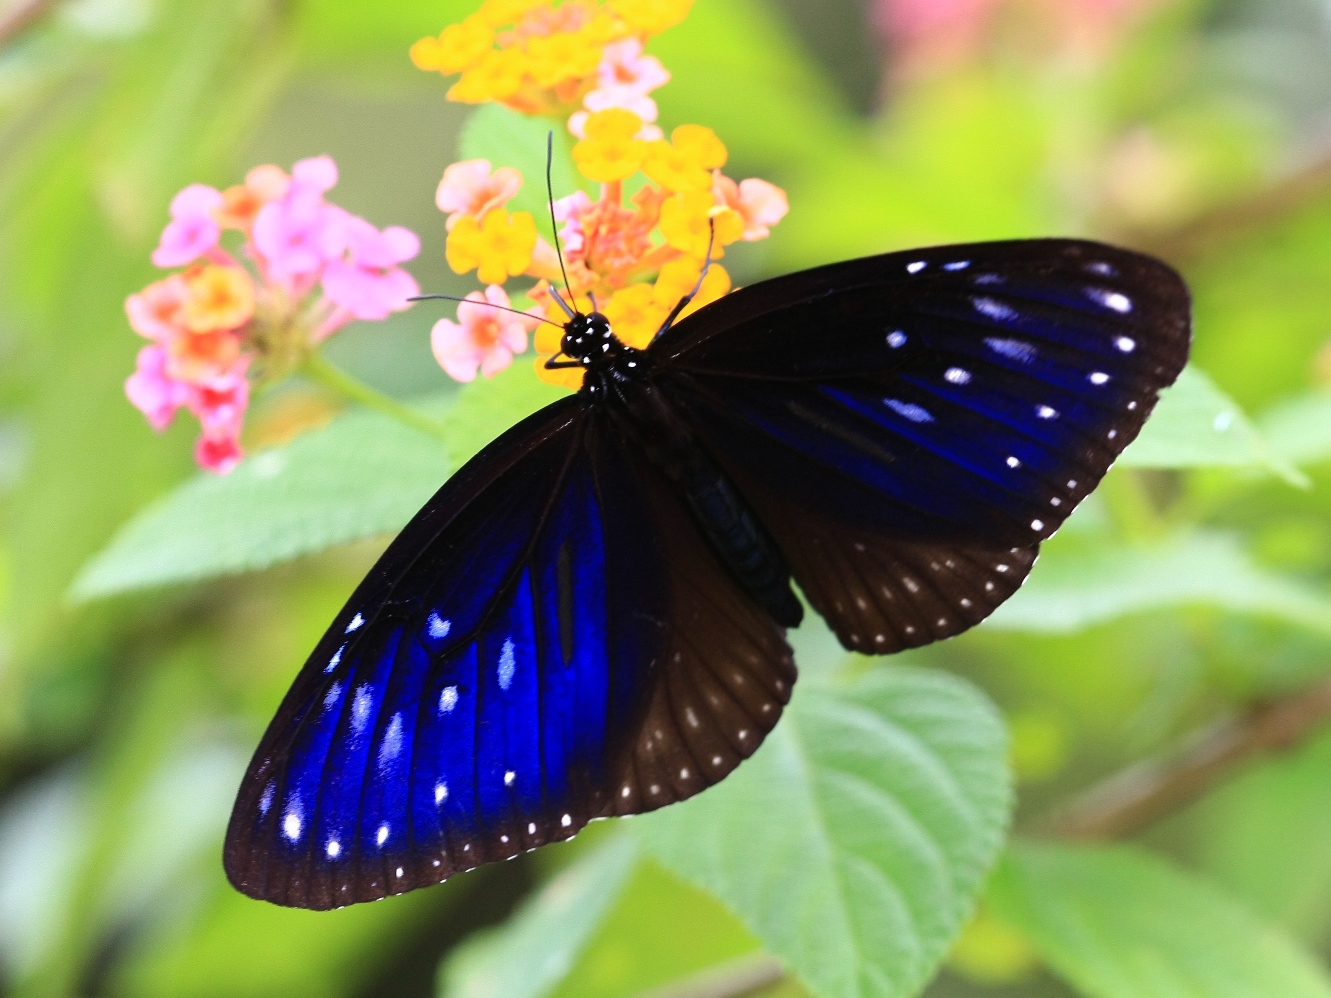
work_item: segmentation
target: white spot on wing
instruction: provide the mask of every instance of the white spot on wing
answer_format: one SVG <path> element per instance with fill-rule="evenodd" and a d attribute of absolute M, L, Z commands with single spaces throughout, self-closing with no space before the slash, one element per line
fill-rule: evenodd
<path fill-rule="evenodd" d="M 1030 363 L 1038 356 L 1037 348 L 1026 341 L 1009 338 L 988 337 L 984 340 L 985 344 L 996 353 L 1021 363 Z"/>
<path fill-rule="evenodd" d="M 512 786 L 516 778 L 516 773 L 512 769 L 505 772 L 503 779 L 505 786 Z"/>
<path fill-rule="evenodd" d="M 378 762 L 381 768 L 385 766 L 399 755 L 402 746 L 403 728 L 402 716 L 400 712 L 396 712 L 392 717 L 381 743 L 378 758 Z"/>
<path fill-rule="evenodd" d="M 1099 288 L 1089 288 L 1085 290 L 1088 297 L 1105 307 L 1122 314 L 1126 314 L 1132 311 L 1132 301 L 1126 296 L 1121 293 Z"/>
<path fill-rule="evenodd" d="M 325 709 L 331 709 L 337 702 L 341 693 L 341 686 L 340 682 L 334 682 L 327 691 L 323 701 Z"/>
<path fill-rule="evenodd" d="M 346 646 L 344 644 L 334 653 L 324 671 L 326 673 L 330 673 L 336 668 L 339 663 Z"/>
<path fill-rule="evenodd" d="M 933 421 L 933 416 L 924 408 L 916 404 L 896 399 L 886 398 L 883 403 L 900 415 L 914 423 L 927 423 Z"/>
<path fill-rule="evenodd" d="M 968 383 L 972 380 L 972 375 L 964 369 L 957 367 L 949 367 L 944 374 L 944 379 L 950 383 L 958 385 L 964 385 Z"/>
<path fill-rule="evenodd" d="M 353 730 L 357 735 L 363 731 L 368 721 L 373 704 L 373 693 L 369 684 L 362 684 L 356 691 L 353 699 L 351 721 Z"/>
<path fill-rule="evenodd" d="M 299 797 L 294 795 L 288 803 L 283 819 L 283 833 L 290 841 L 294 842 L 299 839 L 303 828 L 303 813 Z"/>
<path fill-rule="evenodd" d="M 457 705 L 459 698 L 458 689 L 456 685 L 451 685 L 443 688 L 440 695 L 438 708 L 440 714 L 444 714 L 451 713 Z"/>
<path fill-rule="evenodd" d="M 363 617 L 358 611 L 349 624 L 348 624 L 344 633 L 352 633 L 361 627 L 365 622 Z"/>
<path fill-rule="evenodd" d="M 1040 405 L 1036 407 L 1036 413 L 1038 418 L 1047 420 L 1057 418 L 1058 412 L 1050 406 L 1044 405 Z"/>
<path fill-rule="evenodd" d="M 1045 525 L 1042 520 L 1036 519 L 1031 521 L 1031 529 L 1037 531 L 1043 530 Z"/>
<path fill-rule="evenodd" d="M 327 843 L 326 848 L 326 853 L 329 859 L 336 859 L 340 853 L 341 849 L 339 841 L 335 838 L 330 838 Z"/>
<path fill-rule="evenodd" d="M 434 797 L 436 805 L 442 804 L 448 798 L 448 789 L 445 781 L 441 781 L 436 784 L 434 792 Z"/>
<path fill-rule="evenodd" d="M 1011 468 L 1016 469 L 1021 466 L 1021 461 L 1013 455 L 1006 458 L 1006 464 Z"/>
<path fill-rule="evenodd" d="M 1125 336 L 1120 336 L 1115 339 L 1114 344 L 1117 349 L 1125 353 L 1130 353 L 1135 349 L 1136 343 L 1132 338 Z"/>
<path fill-rule="evenodd" d="M 445 638 L 451 629 L 451 621 L 440 618 L 437 612 L 432 612 L 429 616 L 427 622 L 428 633 L 431 638 L 440 639 Z"/>
<path fill-rule="evenodd" d="M 1005 321 L 1017 318 L 1017 312 L 1007 305 L 992 298 L 986 297 L 974 297 L 972 301 L 974 308 L 982 314 L 997 321 Z"/>
<path fill-rule="evenodd" d="M 379 826 L 376 837 L 376 842 L 378 846 L 382 847 L 386 842 L 389 836 L 389 827 L 388 823 L 384 823 Z"/>
<path fill-rule="evenodd" d="M 1099 385 L 1104 385 L 1111 379 L 1107 373 L 1096 371 L 1088 375 L 1088 379 L 1092 384 Z"/>
<path fill-rule="evenodd" d="M 911 274 L 915 274 L 923 270 L 927 265 L 925 261 L 916 261 L 907 265 L 906 270 Z"/>
<path fill-rule="evenodd" d="M 955 261 L 944 264 L 943 269 L 947 271 L 958 271 L 966 269 L 971 262 L 962 260 L 964 261 Z"/>
<path fill-rule="evenodd" d="M 886 340 L 888 346 L 893 349 L 898 349 L 906 343 L 908 337 L 901 330 L 895 330 L 887 335 Z"/>
<path fill-rule="evenodd" d="M 265 787 L 259 802 L 259 807 L 261 815 L 266 816 L 271 807 L 275 791 L 275 783 L 270 781 Z"/>
<path fill-rule="evenodd" d="M 511 639 L 505 639 L 501 652 L 497 670 L 497 677 L 501 689 L 507 691 L 511 686 L 516 669 L 515 646 Z"/>
<path fill-rule="evenodd" d="M 571 814 L 564 814 L 561 818 L 561 826 L 566 828 L 571 826 L 572 822 Z"/>

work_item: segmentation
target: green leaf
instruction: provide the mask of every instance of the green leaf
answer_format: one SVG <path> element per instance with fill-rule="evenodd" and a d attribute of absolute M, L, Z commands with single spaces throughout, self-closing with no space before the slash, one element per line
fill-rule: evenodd
<path fill-rule="evenodd" d="M 840 690 L 801 687 L 787 714 L 756 755 L 719 786 L 691 800 L 633 820 L 644 845 L 671 870 L 712 892 L 742 918 L 768 949 L 821 998 L 892 998 L 914 994 L 932 976 L 964 921 L 1003 840 L 1012 803 L 1005 734 L 995 710 L 975 688 L 948 674 L 893 667 L 879 670 Z"/>
<path fill-rule="evenodd" d="M 1198 531 L 1147 544 L 1131 545 L 1099 539 L 1086 542 L 1070 536 L 1050 542 L 1027 583 L 984 623 L 989 628 L 1047 633 L 1069 633 L 1136 612 L 1190 605 L 1203 605 L 1280 620 L 1331 635 L 1331 599 L 1309 586 L 1269 571 L 1254 563 L 1233 536 L 1216 532 Z"/>
<path fill-rule="evenodd" d="M 1126 466 L 1160 468 L 1212 467 L 1217 466 L 1264 468 L 1301 487 L 1307 487 L 1309 481 L 1294 466 L 1274 451 L 1238 405 L 1197 368 L 1188 365 L 1175 384 L 1161 393 L 1160 402 L 1138 437 L 1124 452 L 1118 462 Z"/>
<path fill-rule="evenodd" d="M 1292 464 L 1304 464 L 1324 461 L 1331 457 L 1331 392 L 1321 391 L 1306 394 L 1279 404 L 1264 413 L 1258 421 L 1274 455 Z"/>
<path fill-rule="evenodd" d="M 565 869 L 531 898 L 500 928 L 487 933 L 455 950 L 441 967 L 441 992 L 451 998 L 542 998 L 566 976 L 583 948 L 615 904 L 632 874 L 637 858 L 637 848 L 629 835 L 615 835 Z"/>
<path fill-rule="evenodd" d="M 141 587 L 189 581 L 262 568 L 349 541 L 398 530 L 438 488 L 449 472 L 448 455 L 437 440 L 376 413 L 352 412 L 284 447 L 258 453 L 225 476 L 199 474 L 144 510 L 121 529 L 108 546 L 85 566 L 72 586 L 75 599 L 86 600 Z"/>
<path fill-rule="evenodd" d="M 570 194 L 584 183 L 576 172 L 571 159 L 571 145 L 566 125 L 556 120 L 524 115 L 502 105 L 492 103 L 479 106 L 465 122 L 459 140 L 459 160 L 488 159 L 493 169 L 505 166 L 517 168 L 523 177 L 523 186 L 507 207 L 511 211 L 521 210 L 532 213 L 539 231 L 548 239 L 549 211 L 545 178 L 546 153 L 548 136 L 553 133 L 552 188 L 556 199 Z"/>
<path fill-rule="evenodd" d="M 992 880 L 988 898 L 996 913 L 1026 934 L 1048 965 L 1090 998 L 1252 998 L 1259 995 L 1286 998 L 1329 998 L 1331 984 L 1316 963 L 1280 932 L 1264 924 L 1211 885 L 1141 851 L 1123 847 L 1081 847 L 1023 844 L 1012 849 Z"/>

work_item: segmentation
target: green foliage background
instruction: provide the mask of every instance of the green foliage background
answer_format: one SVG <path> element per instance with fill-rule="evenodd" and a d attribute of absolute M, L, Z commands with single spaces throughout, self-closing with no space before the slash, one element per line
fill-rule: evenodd
<path fill-rule="evenodd" d="M 1163 1 L 1103 53 L 1074 57 L 1039 46 L 1018 16 L 974 59 L 906 80 L 876 48 L 858 0 L 699 0 L 688 20 L 651 44 L 675 76 L 659 96 L 664 124 L 707 123 L 729 144 L 732 176 L 764 176 L 787 188 L 793 210 L 768 242 L 738 246 L 726 260 L 739 284 L 811 264 L 916 244 L 1046 234 L 1094 235 L 1159 253 L 1183 270 L 1197 298 L 1195 362 L 1103 485 L 1050 544 L 1026 587 L 988 622 L 960 639 L 888 660 L 848 658 L 815 622 L 794 635 L 802 677 L 791 711 L 760 753 L 714 791 L 649 817 L 598 824 L 573 841 L 403 897 L 326 914 L 282 910 L 242 898 L 225 884 L 219 859 L 222 831 L 246 757 L 300 662 L 393 529 L 487 439 L 551 397 L 523 360 L 495 380 L 457 389 L 429 357 L 426 308 L 341 334 L 329 354 L 377 388 L 444 417 L 447 445 L 293 382 L 255 405 L 254 456 L 226 480 L 194 475 L 187 426 L 154 437 L 122 395 L 138 343 L 123 319 L 122 299 L 154 276 L 148 260 L 172 193 L 192 180 L 228 186 L 252 164 L 331 152 L 342 167 L 336 200 L 379 224 L 408 224 L 424 237 L 413 271 L 424 288 L 461 294 L 471 286 L 447 270 L 433 191 L 444 165 L 465 154 L 531 168 L 545 126 L 445 102 L 443 82 L 410 67 L 407 45 L 470 12 L 473 0 L 76 0 L 52 4 L 0 48 L 0 979 L 13 995 L 225 996 L 684 996 L 1225 998 L 1331 996 L 1331 734 L 1313 725 L 1293 743 L 1248 760 L 1114 844 L 1070 841 L 1047 818 L 1106 776 L 1168 753 L 1210 723 L 1317 689 L 1331 674 L 1331 84 L 1331 12 L 1316 0 Z"/>

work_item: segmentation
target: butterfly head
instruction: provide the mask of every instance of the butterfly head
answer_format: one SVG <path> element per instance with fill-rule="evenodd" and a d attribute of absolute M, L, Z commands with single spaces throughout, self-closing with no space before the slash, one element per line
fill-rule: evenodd
<path fill-rule="evenodd" d="M 612 332 L 610 324 L 603 314 L 594 311 L 589 314 L 576 313 L 565 325 L 561 347 L 563 354 L 588 366 L 617 355 L 622 346 Z"/>

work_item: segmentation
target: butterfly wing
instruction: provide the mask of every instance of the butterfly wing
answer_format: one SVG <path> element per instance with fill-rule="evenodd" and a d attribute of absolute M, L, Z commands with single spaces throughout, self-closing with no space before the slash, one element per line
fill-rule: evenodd
<path fill-rule="evenodd" d="M 757 746 L 788 698 L 795 670 L 781 631 L 730 584 L 661 480 L 622 446 L 606 421 L 573 397 L 554 404 L 502 436 L 450 480 L 398 537 L 345 606 L 298 676 L 256 751 L 233 811 L 223 857 L 229 878 L 241 892 L 280 904 L 321 909 L 370 900 L 440 881 L 457 872 L 572 835 L 594 816 L 641 811 L 691 795 L 723 776 Z"/>
<path fill-rule="evenodd" d="M 804 593 L 849 648 L 884 653 L 950 636 L 981 620 L 1018 587 L 1035 560 L 1039 542 L 1053 533 L 1138 433 L 1162 389 L 1173 382 L 1187 359 L 1191 312 L 1186 287 L 1169 267 L 1137 254 L 1083 241 L 1035 240 L 939 247 L 836 264 L 740 289 L 682 321 L 652 345 L 662 384 L 780 544 Z"/>

